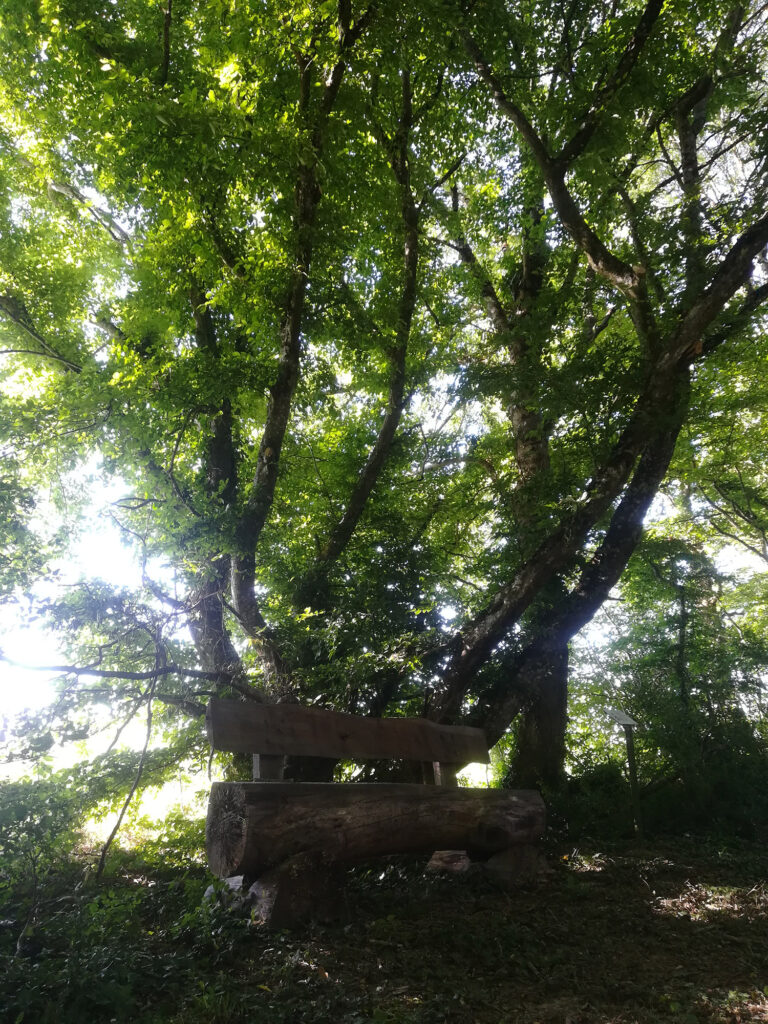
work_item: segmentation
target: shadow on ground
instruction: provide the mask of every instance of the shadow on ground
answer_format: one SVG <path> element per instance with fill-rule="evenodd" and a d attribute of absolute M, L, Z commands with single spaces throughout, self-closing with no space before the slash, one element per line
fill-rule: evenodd
<path fill-rule="evenodd" d="M 605 1024 L 768 1021 L 768 860 L 760 847 L 743 847 L 734 852 L 692 842 L 644 849 L 630 848 L 552 855 L 547 872 L 535 884 L 514 893 L 499 891 L 481 873 L 453 878 L 426 879 L 412 861 L 352 875 L 348 889 L 345 925 L 308 928 L 304 934 L 255 935 L 246 960 L 229 980 L 230 991 L 239 989 L 241 998 L 228 1004 L 226 1020 L 357 1024 Z"/>

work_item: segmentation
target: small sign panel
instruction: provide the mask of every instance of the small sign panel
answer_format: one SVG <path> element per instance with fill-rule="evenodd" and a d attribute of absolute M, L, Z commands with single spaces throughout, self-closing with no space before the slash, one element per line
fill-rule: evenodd
<path fill-rule="evenodd" d="M 624 726 L 637 727 L 639 724 L 631 717 L 622 711 L 610 708 L 606 708 L 605 710 L 608 717 L 618 724 Z"/>

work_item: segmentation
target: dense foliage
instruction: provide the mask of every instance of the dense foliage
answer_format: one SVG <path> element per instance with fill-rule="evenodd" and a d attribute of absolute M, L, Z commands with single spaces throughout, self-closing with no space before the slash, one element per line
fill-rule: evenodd
<path fill-rule="evenodd" d="M 629 3 L 614 7 L 538 2 L 304 3 L 101 3 L 5 3 L 1 23 L 0 303 L 5 371 L 0 418 L 4 449 L 0 586 L 8 600 L 46 578 L 78 528 L 85 472 L 105 474 L 124 490 L 109 510 L 142 560 L 142 585 L 129 591 L 108 578 L 43 593 L 44 612 L 72 657 L 57 709 L 41 731 L 52 740 L 84 735 L 104 718 L 146 714 L 147 736 L 173 733 L 179 754 L 199 737 L 199 716 L 210 693 L 316 702 L 366 714 L 426 714 L 438 721 L 471 719 L 497 741 L 520 713 L 517 778 L 555 781 L 563 765 L 569 639 L 593 616 L 621 576 L 641 536 L 643 520 L 672 463 L 694 513 L 722 535 L 735 532 L 765 553 L 765 478 L 753 445 L 763 436 L 768 162 L 764 10 L 758 5 Z M 637 698 L 657 685 L 649 662 Z"/>

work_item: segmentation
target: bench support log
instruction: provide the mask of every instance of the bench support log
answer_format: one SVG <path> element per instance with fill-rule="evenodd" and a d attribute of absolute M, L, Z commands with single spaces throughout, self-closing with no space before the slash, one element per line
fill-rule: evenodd
<path fill-rule="evenodd" d="M 344 785 L 270 782 L 236 783 L 213 783 L 206 827 L 206 845 L 210 868 L 221 877 L 243 874 L 256 878 L 299 854 L 309 853 L 329 866 L 350 864 L 378 856 L 449 849 L 464 849 L 480 860 L 514 845 L 531 842 L 543 833 L 545 814 L 542 797 L 535 791 L 480 790 L 400 784 Z"/>
<path fill-rule="evenodd" d="M 345 903 L 343 887 L 343 870 L 336 868 L 328 868 L 319 857 L 304 853 L 295 856 L 266 872 L 250 887 L 249 894 L 252 903 L 254 920 L 272 929 L 291 928 L 309 919 L 327 922 L 340 920 L 344 917 Z"/>

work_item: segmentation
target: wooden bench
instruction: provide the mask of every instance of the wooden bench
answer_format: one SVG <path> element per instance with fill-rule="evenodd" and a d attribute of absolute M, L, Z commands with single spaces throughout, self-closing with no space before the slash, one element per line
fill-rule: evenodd
<path fill-rule="evenodd" d="M 544 805 L 538 792 L 458 788 L 455 773 L 469 762 L 489 762 L 485 735 L 480 729 L 437 725 L 425 719 L 367 718 L 290 704 L 269 705 L 229 700 L 212 700 L 207 713 L 208 736 L 214 750 L 253 754 L 254 782 L 217 782 L 212 785 L 206 828 L 206 846 L 210 869 L 221 878 L 241 875 L 252 888 L 259 918 L 274 927 L 286 927 L 319 910 L 322 896 L 332 891 L 327 882 L 333 869 L 383 855 L 465 849 L 474 860 L 497 859 L 510 849 L 535 841 L 544 829 Z M 330 783 L 285 781 L 284 766 L 288 755 L 358 762 L 394 760 L 419 763 L 425 783 Z"/>

